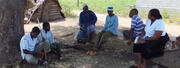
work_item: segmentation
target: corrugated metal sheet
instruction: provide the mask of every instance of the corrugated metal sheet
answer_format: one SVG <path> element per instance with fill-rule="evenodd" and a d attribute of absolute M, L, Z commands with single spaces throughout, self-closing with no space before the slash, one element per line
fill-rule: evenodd
<path fill-rule="evenodd" d="M 166 10 L 172 12 L 180 12 L 180 0 L 136 0 L 136 7 L 142 11 L 142 10 L 145 11 L 149 11 L 149 9 L 156 8 L 160 9 L 161 10 Z"/>

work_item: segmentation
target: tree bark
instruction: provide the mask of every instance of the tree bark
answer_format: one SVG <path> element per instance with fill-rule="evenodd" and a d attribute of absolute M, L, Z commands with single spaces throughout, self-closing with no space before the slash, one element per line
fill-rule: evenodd
<path fill-rule="evenodd" d="M 15 63 L 15 60 L 16 62 L 18 58 L 22 58 L 20 57 L 19 46 L 20 48 L 19 43 L 21 38 L 24 34 L 24 10 L 26 2 L 26 0 L 0 0 L 0 64 L 13 63 Z"/>

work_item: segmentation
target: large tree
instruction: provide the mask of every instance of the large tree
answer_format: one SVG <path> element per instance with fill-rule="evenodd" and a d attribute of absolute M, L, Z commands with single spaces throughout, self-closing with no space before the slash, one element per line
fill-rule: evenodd
<path fill-rule="evenodd" d="M 19 43 L 21 38 L 24 34 L 24 9 L 26 2 L 26 0 L 0 0 L 0 61 L 1 65 L 3 63 L 11 63 L 15 61 L 16 61 L 15 56 L 20 55 L 18 52 L 19 47 Z"/>

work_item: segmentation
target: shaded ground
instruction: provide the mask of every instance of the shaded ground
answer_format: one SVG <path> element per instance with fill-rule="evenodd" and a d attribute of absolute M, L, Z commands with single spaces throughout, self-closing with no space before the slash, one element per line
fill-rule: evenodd
<path fill-rule="evenodd" d="M 52 60 L 52 64 L 51 62 L 48 66 L 47 64 L 47 68 L 120 68 L 126 68 L 130 65 L 134 64 L 135 63 L 134 59 L 135 57 L 133 53 L 131 51 L 130 47 L 124 44 L 124 42 L 116 38 L 117 39 L 112 38 L 105 46 L 104 44 L 104 48 L 97 53 L 97 55 L 93 56 L 87 56 L 86 53 L 87 51 L 80 50 L 74 49 L 62 49 L 63 53 L 62 58 L 62 60 L 57 60 L 56 56 L 51 54 L 49 58 Z M 57 22 L 51 23 L 51 29 L 55 37 L 56 42 L 62 42 L 65 44 L 72 45 L 72 46 L 76 44 L 74 38 L 79 28 L 78 27 L 77 23 L 74 22 L 78 20 L 76 19 L 67 19 L 66 21 L 62 22 Z M 20 51 L 17 56 L 19 57 L 17 60 L 17 62 L 13 64 L 3 65 L 1 65 L 6 67 L 4 68 L 44 68 L 45 66 L 34 65 L 28 64 L 23 64 L 25 65 L 20 64 Z M 35 24 L 31 23 L 32 24 L 25 24 L 25 32 L 28 33 L 29 33 L 34 26 L 39 26 L 39 24 Z M 96 28 L 100 28 L 103 26 L 99 26 Z M 85 48 L 87 48 L 83 45 L 80 45 Z M 128 58 L 126 57 L 129 56 Z M 95 39 L 94 40 L 95 42 Z"/>

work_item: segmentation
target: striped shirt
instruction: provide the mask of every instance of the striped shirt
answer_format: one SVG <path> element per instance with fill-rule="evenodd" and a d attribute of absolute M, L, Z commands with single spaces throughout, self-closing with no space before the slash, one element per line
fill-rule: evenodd
<path fill-rule="evenodd" d="M 134 30 L 134 32 L 133 36 L 136 37 L 140 36 L 144 27 L 144 24 L 142 20 L 138 15 L 134 15 L 132 18 L 131 24 L 131 28 L 135 29 Z"/>

